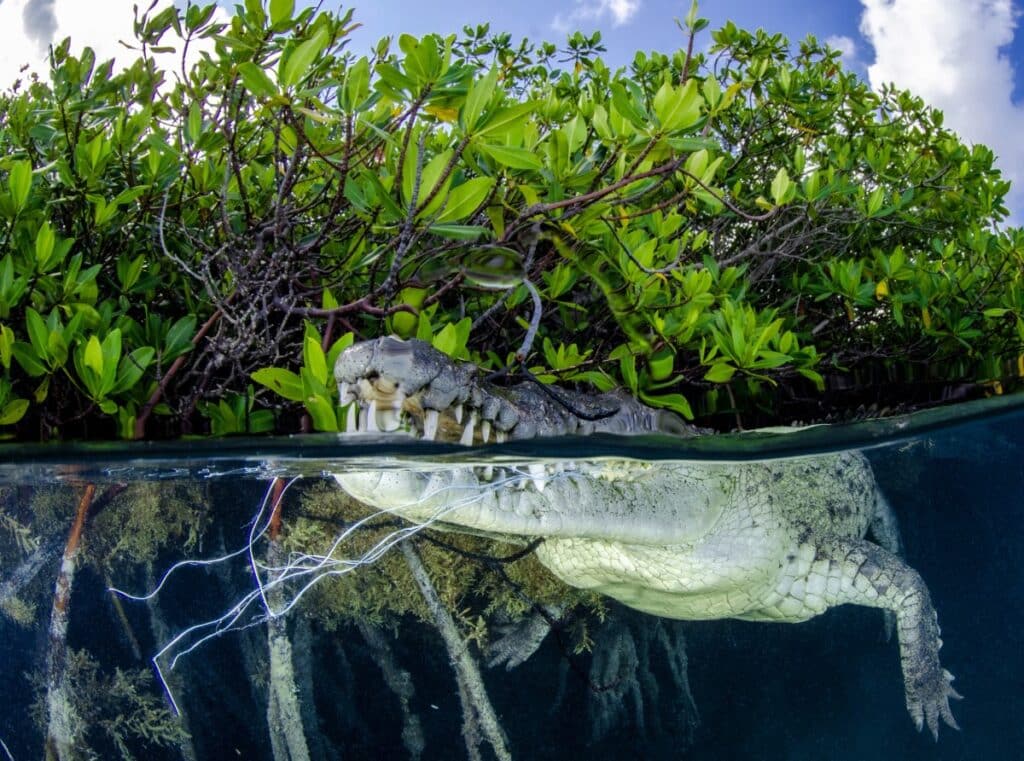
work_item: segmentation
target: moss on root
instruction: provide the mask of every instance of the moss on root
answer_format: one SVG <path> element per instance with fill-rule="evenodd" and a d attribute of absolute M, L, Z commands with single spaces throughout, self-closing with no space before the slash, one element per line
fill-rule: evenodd
<path fill-rule="evenodd" d="M 603 615 L 604 605 L 596 594 L 581 591 L 564 584 L 539 563 L 532 553 L 514 561 L 503 563 L 499 561 L 522 551 L 524 546 L 464 533 L 424 530 L 415 537 L 418 553 L 444 605 L 457 617 L 470 639 L 486 645 L 488 620 L 517 621 L 531 614 L 537 604 L 546 609 L 571 609 L 580 608 Z M 360 619 L 378 626 L 395 627 L 401 618 L 410 615 L 428 624 L 433 620 L 401 554 L 389 551 L 371 564 L 360 567 L 355 572 L 323 579 L 306 598 L 305 610 L 329 630 Z M 347 495 L 332 483 L 320 482 L 305 489 L 291 518 L 286 509 L 282 540 L 285 550 L 306 553 L 327 553 L 339 532 L 371 514 L 370 510 Z M 335 555 L 358 558 L 406 523 L 384 513 L 365 523 Z"/>

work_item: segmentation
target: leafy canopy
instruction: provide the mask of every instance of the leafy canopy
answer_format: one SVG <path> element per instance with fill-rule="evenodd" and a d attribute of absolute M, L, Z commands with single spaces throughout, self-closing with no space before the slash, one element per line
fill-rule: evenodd
<path fill-rule="evenodd" d="M 747 412 L 792 395 L 868 377 L 978 382 L 1024 374 L 1024 232 L 1003 228 L 1007 187 L 985 146 L 966 146 L 920 98 L 888 87 L 878 94 L 842 67 L 838 53 L 809 38 L 793 48 L 781 36 L 743 31 L 730 23 L 714 33 L 707 55 L 691 52 L 706 24 L 693 9 L 680 24 L 685 47 L 671 54 L 639 53 L 627 68 L 611 72 L 601 60 L 600 36 L 572 35 L 562 49 L 467 27 L 461 35 L 385 38 L 365 57 L 346 50 L 353 14 L 301 9 L 288 0 L 245 0 L 226 25 L 215 20 L 214 5 L 175 7 L 136 19 L 138 60 L 120 73 L 65 41 L 52 54 L 51 82 L 21 82 L 0 99 L 0 427 L 20 437 L 176 435 L 194 430 L 228 433 L 300 427 L 334 431 L 343 423 L 329 371 L 335 355 L 356 336 L 414 335 L 487 367 L 530 370 L 543 380 L 625 387 L 649 403 L 708 418 L 726 408 Z M 161 71 L 154 53 L 209 45 L 191 71 Z"/>

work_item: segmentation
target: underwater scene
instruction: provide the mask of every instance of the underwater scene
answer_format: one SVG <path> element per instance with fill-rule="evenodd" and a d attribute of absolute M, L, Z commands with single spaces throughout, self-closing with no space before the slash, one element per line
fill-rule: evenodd
<path fill-rule="evenodd" d="M 438 435 L 419 439 L 371 431 L 332 436 L 133 444 L 7 447 L 0 456 L 0 759 L 567 759 L 991 759 L 1024 757 L 1024 399 L 1011 396 L 863 423 L 690 438 L 598 435 L 461 446 Z"/>

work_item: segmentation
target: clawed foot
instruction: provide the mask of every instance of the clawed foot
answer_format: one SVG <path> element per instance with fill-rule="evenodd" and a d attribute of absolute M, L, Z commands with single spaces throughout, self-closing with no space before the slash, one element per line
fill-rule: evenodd
<path fill-rule="evenodd" d="M 952 687 L 953 675 L 945 669 L 939 669 L 940 675 L 926 683 L 917 685 L 913 690 L 907 689 L 907 707 L 918 731 L 926 724 L 937 742 L 939 727 L 939 717 L 948 726 L 956 730 L 960 729 L 952 713 L 949 702 L 950 698 L 959 700 L 963 697 Z"/>
<path fill-rule="evenodd" d="M 504 665 L 507 670 L 512 670 L 527 660 L 538 648 L 550 630 L 550 625 L 545 617 L 535 612 L 529 617 L 516 622 L 495 627 L 500 636 L 491 643 L 487 651 L 489 667 Z"/>

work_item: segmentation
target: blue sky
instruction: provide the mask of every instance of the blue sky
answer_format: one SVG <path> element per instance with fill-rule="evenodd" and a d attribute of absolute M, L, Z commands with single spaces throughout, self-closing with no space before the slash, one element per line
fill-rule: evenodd
<path fill-rule="evenodd" d="M 452 0 L 448 2 L 409 3 L 405 0 L 378 0 L 355 6 L 355 20 L 365 25 L 354 37 L 359 46 L 367 46 L 381 37 L 406 32 L 417 34 L 433 31 L 444 33 L 458 32 L 464 24 L 490 22 L 492 31 L 510 31 L 515 38 L 545 39 L 560 44 L 565 38 L 563 27 L 589 32 L 600 30 L 607 48 L 606 61 L 614 65 L 628 62 L 636 50 L 669 50 L 681 45 L 682 37 L 673 20 L 686 14 L 690 0 L 634 0 L 579 2 L 575 0 L 520 0 L 513 2 L 490 0 Z M 811 33 L 820 39 L 841 38 L 852 41 L 858 54 L 847 61 L 864 76 L 873 56 L 872 43 L 861 34 L 860 23 L 867 7 L 859 0 L 703 0 L 699 13 L 710 20 L 712 30 L 730 19 L 742 27 L 783 33 L 793 42 Z M 1004 51 L 1009 60 L 1019 63 L 1013 94 L 1015 101 L 1024 93 L 1024 33 L 1016 33 Z M 929 5 L 963 5 L 965 20 L 974 15 L 964 0 L 933 0 L 917 4 L 923 16 Z M 1011 3 L 1019 15 L 1023 10 L 1019 1 Z M 618 4 L 621 16 L 617 21 L 612 9 Z M 999 2 L 980 2 L 994 8 Z M 636 7 L 630 14 L 620 10 Z M 879 5 L 896 5 L 890 0 Z"/>
<path fill-rule="evenodd" d="M 565 0 L 519 0 L 515 2 L 496 2 L 492 0 L 453 0 L 441 3 L 425 2 L 419 5 L 402 0 L 378 0 L 356 7 L 355 19 L 365 25 L 356 39 L 373 39 L 406 31 L 413 33 L 459 31 L 464 24 L 490 22 L 492 31 L 509 31 L 517 38 L 546 39 L 560 44 L 566 36 L 559 30 L 560 22 L 585 32 L 600 30 L 608 50 L 608 62 L 626 63 L 636 50 L 669 50 L 681 45 L 682 37 L 673 20 L 688 12 L 689 1 L 643 0 L 627 20 L 616 23 L 611 10 L 589 18 L 580 13 L 573 19 L 573 10 L 601 7 L 599 3 L 586 4 Z M 861 9 L 860 0 L 760 0 L 704 0 L 699 11 L 716 28 L 729 19 L 744 27 L 762 27 L 769 31 L 780 31 L 794 40 L 812 32 L 822 38 L 834 35 L 856 36 Z M 633 3 L 625 2 L 619 7 L 628 7 Z"/>
<path fill-rule="evenodd" d="M 840 47 L 848 64 L 876 88 L 889 81 L 911 90 L 945 112 L 946 123 L 968 141 L 985 143 L 994 149 L 1003 172 L 1016 183 L 1010 201 L 1014 224 L 1024 223 L 1024 34 L 1018 30 L 1024 0 L 703 0 L 700 11 L 715 28 L 730 19 L 741 26 L 781 32 L 794 41 L 811 33 Z M 508 31 L 518 38 L 564 42 L 566 30 L 602 31 L 606 61 L 613 67 L 628 62 L 637 49 L 669 51 L 685 43 L 673 20 L 686 14 L 690 0 L 443 0 L 369 0 L 356 7 L 355 20 L 364 25 L 354 36 L 352 50 L 368 51 L 380 37 L 402 33 L 459 32 L 463 25 L 489 22 L 493 31 Z M 13 81 L 24 62 L 43 72 L 47 44 L 71 34 L 77 48 L 88 43 L 102 57 L 128 58 L 118 39 L 131 39 L 132 6 L 147 0 L 0 0 L 0 88 Z M 231 0 L 219 0 L 226 16 L 235 3 Z M 336 0 L 325 0 L 323 8 L 339 8 Z M 706 45 L 710 36 L 705 32 L 698 44 Z M 156 0 L 162 6 L 183 0 Z"/>

